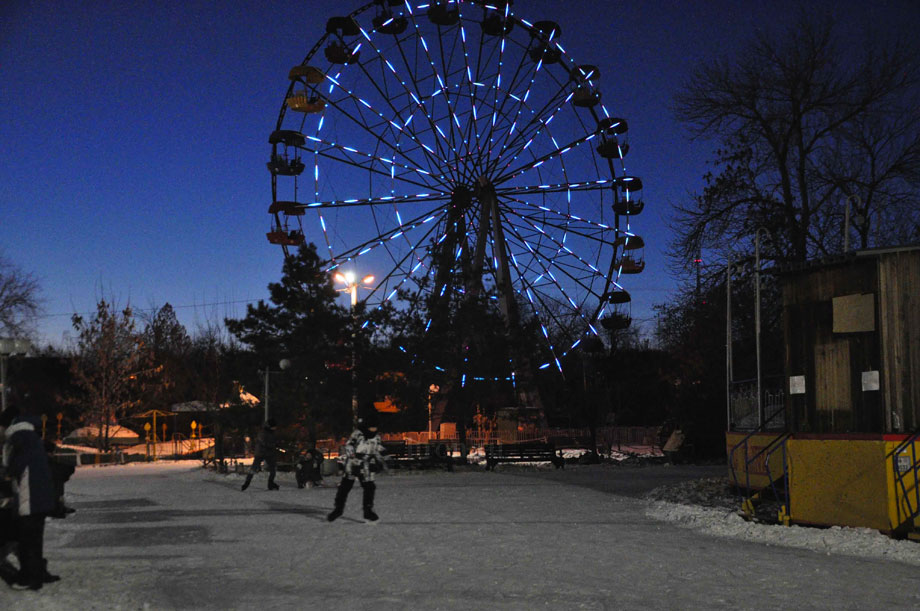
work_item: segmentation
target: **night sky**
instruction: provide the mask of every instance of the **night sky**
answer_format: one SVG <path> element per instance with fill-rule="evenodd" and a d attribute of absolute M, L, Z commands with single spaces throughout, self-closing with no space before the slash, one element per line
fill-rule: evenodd
<path fill-rule="evenodd" d="M 361 6 L 360 0 L 316 0 L 296 2 L 53 2 L 12 0 L 0 9 L 0 252 L 37 278 L 43 289 L 45 314 L 38 323 L 41 340 L 63 346 L 73 312 L 90 313 L 99 297 L 145 310 L 170 302 L 192 332 L 198 323 L 244 314 L 245 303 L 267 297 L 266 285 L 279 278 L 283 252 L 264 238 L 269 227 L 270 177 L 265 166 L 271 148 L 267 142 L 288 86 L 288 68 L 300 63 L 324 30 L 326 18 Z M 530 21 L 553 20 L 560 24 L 566 52 L 580 63 L 598 65 L 602 75 L 599 87 L 610 114 L 628 119 L 630 127 L 629 173 L 643 178 L 646 207 L 633 226 L 648 244 L 646 272 L 629 278 L 634 318 L 653 324 L 652 304 L 666 301 L 679 280 L 668 274 L 665 251 L 672 205 L 700 188 L 713 144 L 691 141 L 669 112 L 673 94 L 698 62 L 731 53 L 758 28 L 775 28 L 795 17 L 799 2 L 615 2 L 579 0 L 517 0 L 514 12 Z M 832 10 L 856 46 L 870 31 L 890 35 L 915 33 L 920 25 L 920 5 L 908 0 L 888 2 L 815 2 L 816 10 Z"/>

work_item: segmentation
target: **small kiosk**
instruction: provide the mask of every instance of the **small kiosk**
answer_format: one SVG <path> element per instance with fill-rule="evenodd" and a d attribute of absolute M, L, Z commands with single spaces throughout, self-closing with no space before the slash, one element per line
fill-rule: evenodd
<path fill-rule="evenodd" d="M 730 424 L 726 437 L 730 478 L 745 493 L 744 510 L 754 516 L 758 502 L 770 492 L 781 502 L 778 518 L 782 523 L 868 527 L 899 537 L 920 538 L 920 308 L 920 245 L 896 248 L 858 251 L 777 271 L 782 292 L 785 353 L 784 386 L 778 411 L 761 415 L 758 426 L 744 431 Z"/>

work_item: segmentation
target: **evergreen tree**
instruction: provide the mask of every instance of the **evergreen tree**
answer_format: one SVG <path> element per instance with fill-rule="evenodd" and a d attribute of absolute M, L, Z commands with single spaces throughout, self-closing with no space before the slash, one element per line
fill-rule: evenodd
<path fill-rule="evenodd" d="M 337 293 L 329 275 L 321 271 L 315 245 L 308 243 L 284 261 L 281 280 L 268 286 L 270 300 L 248 306 L 244 319 L 225 319 L 226 329 L 249 350 L 250 367 L 246 367 L 247 388 L 260 388 L 256 370 L 268 368 L 274 372 L 282 358 L 290 360 L 290 368 L 281 373 L 270 375 L 270 414 L 280 421 L 306 420 L 309 426 L 317 427 L 328 433 L 342 433 L 351 426 L 350 337 L 352 322 L 350 314 L 336 303 Z"/>
<path fill-rule="evenodd" d="M 146 407 L 168 411 L 171 404 L 190 399 L 189 392 L 191 390 L 194 371 L 188 367 L 189 354 L 192 346 L 192 342 L 184 326 L 179 322 L 171 305 L 167 302 L 155 314 L 146 326 L 141 336 L 145 346 L 150 354 L 154 375 L 150 376 L 146 389 Z"/>

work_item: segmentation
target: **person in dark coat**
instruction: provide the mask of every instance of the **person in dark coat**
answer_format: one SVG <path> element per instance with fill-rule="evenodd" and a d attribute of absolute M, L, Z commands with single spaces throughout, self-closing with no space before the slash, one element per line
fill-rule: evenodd
<path fill-rule="evenodd" d="M 305 486 L 316 487 L 322 485 L 322 465 L 324 461 L 324 455 L 316 448 L 315 443 L 311 443 L 308 448 L 295 464 L 295 475 L 298 488 L 304 488 Z"/>
<path fill-rule="evenodd" d="M 64 518 L 69 514 L 75 512 L 75 509 L 67 506 L 65 502 L 65 484 L 75 472 L 75 465 L 57 457 L 57 446 L 52 442 L 46 440 L 44 443 L 44 448 L 48 457 L 56 499 L 55 508 L 49 517 L 56 518 Z"/>
<path fill-rule="evenodd" d="M 334 502 L 334 508 L 327 516 L 327 520 L 332 522 L 342 515 L 348 495 L 356 478 L 360 480 L 363 491 L 363 514 L 366 522 L 372 523 L 378 521 L 378 516 L 374 511 L 375 489 L 376 491 L 375 474 L 385 469 L 383 442 L 378 434 L 378 427 L 375 407 L 370 407 L 362 417 L 358 419 L 358 428 L 351 434 L 344 448 L 345 470 L 338 487 Z"/>
<path fill-rule="evenodd" d="M 14 585 L 38 590 L 46 583 L 60 579 L 47 573 L 47 564 L 43 557 L 43 545 L 45 518 L 55 510 L 56 496 L 50 466 L 41 438 L 37 432 L 40 422 L 37 417 L 27 415 L 18 417 L 6 430 L 3 451 L 3 463 L 12 482 L 15 495 L 14 506 L 20 568 L 14 579 Z"/>
<path fill-rule="evenodd" d="M 277 446 L 277 442 L 275 433 L 276 425 L 275 420 L 270 418 L 264 424 L 259 434 L 256 439 L 254 451 L 254 459 L 251 467 L 241 488 L 244 492 L 249 486 L 255 473 L 260 471 L 263 460 L 269 470 L 268 486 L 268 490 L 277 490 L 280 488 L 275 482 L 277 462 L 276 454 Z"/>

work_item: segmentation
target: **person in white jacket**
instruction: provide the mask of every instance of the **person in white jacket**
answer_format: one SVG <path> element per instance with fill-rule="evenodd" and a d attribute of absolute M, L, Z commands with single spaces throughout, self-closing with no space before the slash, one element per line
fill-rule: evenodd
<path fill-rule="evenodd" d="M 374 504 L 376 487 L 374 475 L 385 468 L 383 443 L 378 434 L 376 411 L 372 406 L 358 421 L 358 427 L 350 436 L 344 447 L 344 474 L 338 486 L 333 509 L 327 516 L 327 520 L 331 522 L 342 516 L 348 495 L 352 488 L 356 479 L 360 480 L 363 491 L 363 514 L 366 522 L 375 522 L 380 518 L 374 511 Z"/>

